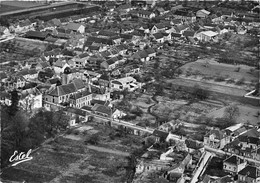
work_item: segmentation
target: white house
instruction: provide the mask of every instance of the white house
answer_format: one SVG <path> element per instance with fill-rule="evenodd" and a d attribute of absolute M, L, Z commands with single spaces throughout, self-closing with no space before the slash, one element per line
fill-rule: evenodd
<path fill-rule="evenodd" d="M 56 74 L 59 74 L 64 72 L 65 68 L 70 67 L 69 64 L 66 63 L 66 61 L 61 61 L 60 60 L 56 61 L 53 65 L 53 68 Z"/>
<path fill-rule="evenodd" d="M 83 24 L 75 23 L 72 22 L 68 24 L 65 26 L 66 29 L 71 30 L 74 32 L 78 32 L 82 34 L 85 33 L 85 26 L 81 25 Z"/>
<path fill-rule="evenodd" d="M 114 80 L 111 81 L 111 89 L 114 90 L 121 90 L 121 91 L 125 89 L 129 89 L 127 90 L 132 91 L 136 90 L 136 89 L 141 87 L 139 83 L 132 77 L 125 77 L 123 78 L 122 78 Z"/>
<path fill-rule="evenodd" d="M 204 31 L 202 32 L 201 32 L 195 35 L 195 37 L 201 41 L 207 41 L 205 42 L 210 41 L 216 39 L 216 38 L 218 34 L 218 33 L 211 31 Z"/>
<path fill-rule="evenodd" d="M 42 108 L 43 107 L 42 103 L 43 103 L 42 99 L 43 99 L 42 93 L 36 88 L 30 88 L 32 89 L 23 90 L 21 93 L 21 97 L 19 103 L 19 104 L 24 110 L 28 111 L 28 110 L 32 111 L 36 109 Z"/>

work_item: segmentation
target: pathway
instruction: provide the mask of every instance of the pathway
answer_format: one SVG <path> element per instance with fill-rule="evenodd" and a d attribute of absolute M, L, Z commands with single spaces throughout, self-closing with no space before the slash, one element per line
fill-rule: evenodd
<path fill-rule="evenodd" d="M 130 156 L 130 153 L 120 151 L 116 150 L 113 150 L 102 147 L 95 146 L 91 145 L 87 145 L 87 148 L 97 151 L 101 152 L 105 152 L 118 155 L 123 156 Z"/>

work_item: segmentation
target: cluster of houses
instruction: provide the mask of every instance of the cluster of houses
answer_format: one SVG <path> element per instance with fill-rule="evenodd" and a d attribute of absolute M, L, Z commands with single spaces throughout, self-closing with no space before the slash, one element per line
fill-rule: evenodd
<path fill-rule="evenodd" d="M 260 130 L 255 127 L 248 127 L 242 124 L 237 124 L 237 125 L 229 127 L 223 130 L 215 129 L 211 130 L 208 134 L 205 135 L 204 140 L 204 144 L 207 146 L 217 149 L 221 149 L 227 152 L 254 159 L 258 160 L 259 162 L 260 158 Z"/>
<path fill-rule="evenodd" d="M 210 131 L 204 138 L 204 145 L 211 148 L 220 149 L 225 153 L 229 155 L 226 159 L 223 160 L 223 171 L 230 174 L 223 177 L 216 179 L 215 182 L 221 181 L 224 182 L 260 182 L 260 170 L 259 166 L 260 154 L 260 130 L 255 127 L 253 127 L 241 124 L 238 124 L 227 128 L 223 130 L 219 130 L 215 129 Z M 203 182 L 213 182 L 211 176 L 207 175 L 204 178 Z M 248 162 L 247 158 L 252 160 Z"/>
<path fill-rule="evenodd" d="M 164 182 L 181 182 L 190 181 L 193 173 L 196 171 L 197 166 L 201 161 L 205 153 L 203 144 L 190 139 L 183 140 L 179 139 L 176 139 L 176 137 L 166 132 L 158 130 L 155 130 L 152 135 L 147 138 L 154 138 L 155 142 L 152 146 L 148 148 L 146 152 L 141 156 L 136 167 L 136 173 L 133 182 L 147 182 L 151 181 Z M 148 141 L 148 139 L 145 140 Z"/>

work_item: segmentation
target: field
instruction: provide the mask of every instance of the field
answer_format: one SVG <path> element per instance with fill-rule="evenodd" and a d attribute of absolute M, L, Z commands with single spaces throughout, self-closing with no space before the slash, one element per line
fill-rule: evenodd
<path fill-rule="evenodd" d="M 1 61 L 2 62 L 15 61 L 20 61 L 28 59 L 32 57 L 36 57 L 39 56 L 40 50 L 42 51 L 46 48 L 44 44 L 40 42 L 34 41 L 30 41 L 19 38 L 15 38 L 15 39 L 1 43 L 0 44 L 0 50 L 1 52 L 0 57 L 2 58 Z"/>
<path fill-rule="evenodd" d="M 0 8 L 0 12 L 3 13 L 11 11 L 20 10 L 33 7 L 41 6 L 44 4 L 42 3 L 30 1 L 2 1 L 1 4 Z"/>
<path fill-rule="evenodd" d="M 259 120 L 259 116 L 260 112 L 259 108 L 251 106 L 243 105 L 238 105 L 239 109 L 239 111 L 240 115 L 237 117 L 236 122 L 239 123 L 248 123 L 254 125 L 259 125 L 260 121 Z M 213 111 L 207 114 L 208 117 L 220 118 L 223 117 L 224 112 L 225 108 L 224 106 L 223 108 Z"/>
<path fill-rule="evenodd" d="M 240 80 L 241 78 L 245 78 L 245 82 L 249 82 L 257 80 L 259 75 L 258 71 L 256 70 L 252 67 L 240 65 L 232 65 L 220 63 L 217 62 L 212 59 L 211 60 L 207 59 L 200 59 L 195 62 L 189 63 L 182 67 L 180 68 L 187 72 L 188 70 L 192 69 L 191 74 L 192 75 L 200 76 L 205 77 L 212 77 L 212 78 L 221 76 L 225 79 L 234 79 L 234 81 Z M 238 68 L 240 68 L 239 70 L 238 72 Z"/>
<path fill-rule="evenodd" d="M 63 137 L 59 137 L 55 140 L 48 143 L 32 154 L 33 159 L 29 161 L 20 164 L 14 167 L 9 168 L 2 173 L 2 178 L 5 179 L 17 181 L 40 182 L 45 182 L 58 183 L 62 182 L 66 183 L 77 182 L 100 182 L 98 183 L 107 182 L 116 183 L 125 181 L 127 177 L 128 156 L 131 151 L 141 146 L 140 138 L 129 134 L 123 135 L 121 138 L 116 135 L 110 135 L 116 130 L 110 127 L 91 123 L 91 125 L 85 126 L 71 130 L 69 134 L 64 135 Z M 87 144 L 83 141 L 95 133 L 99 133 L 100 142 L 96 145 Z"/>

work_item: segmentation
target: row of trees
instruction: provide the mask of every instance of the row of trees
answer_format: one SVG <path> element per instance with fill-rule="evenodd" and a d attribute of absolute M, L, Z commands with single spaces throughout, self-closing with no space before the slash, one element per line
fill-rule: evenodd
<path fill-rule="evenodd" d="M 18 107 L 19 96 L 16 90 L 11 93 L 11 99 L 12 103 L 11 106 L 1 106 L 1 136 L 2 140 L 1 149 L 1 168 L 5 167 L 9 163 L 8 160 L 15 150 L 22 152 L 26 152 L 30 149 L 33 149 L 39 146 L 44 140 L 48 138 L 53 137 L 59 132 L 66 129 L 68 124 L 69 118 L 61 111 L 56 112 L 50 111 L 41 110 L 36 113 L 33 117 L 29 118 L 27 113 Z"/>

